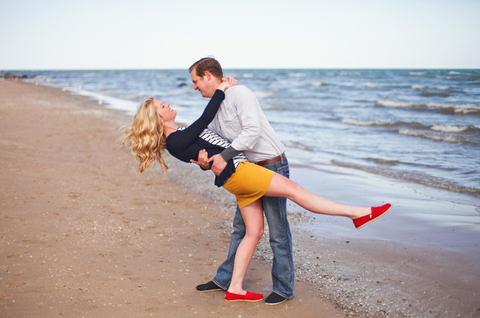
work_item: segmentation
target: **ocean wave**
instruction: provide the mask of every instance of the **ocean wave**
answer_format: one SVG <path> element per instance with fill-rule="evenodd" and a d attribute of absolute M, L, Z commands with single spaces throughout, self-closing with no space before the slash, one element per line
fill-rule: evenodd
<path fill-rule="evenodd" d="M 377 166 L 370 166 L 348 163 L 335 160 L 331 160 L 332 164 L 342 167 L 360 170 L 366 172 L 384 176 L 385 177 L 411 182 L 454 192 L 461 193 L 467 193 L 476 197 L 480 197 L 480 189 L 476 188 L 462 186 L 455 182 L 447 180 L 442 178 L 434 177 L 424 173 L 392 169 L 383 165 L 379 167 Z"/>
<path fill-rule="evenodd" d="M 441 134 L 437 134 L 426 131 L 423 131 L 411 129 L 399 129 L 399 134 L 405 135 L 409 136 L 420 137 L 433 140 L 439 142 L 461 143 L 465 141 L 465 138 L 462 137 L 457 135 Z"/>
<path fill-rule="evenodd" d="M 288 76 L 293 77 L 303 77 L 308 76 L 304 73 L 288 73 Z"/>
<path fill-rule="evenodd" d="M 310 85 L 303 82 L 292 82 L 282 81 L 277 82 L 282 86 L 293 87 L 301 87 L 306 85 Z"/>
<path fill-rule="evenodd" d="M 409 75 L 416 76 L 418 76 L 426 74 L 426 72 L 409 72 Z"/>
<path fill-rule="evenodd" d="M 261 109 L 274 110 L 285 110 L 285 107 L 277 106 L 276 104 L 268 103 L 264 101 L 262 101 L 261 107 L 263 108 Z"/>
<path fill-rule="evenodd" d="M 397 124 L 398 122 L 393 121 L 387 122 L 375 121 L 365 120 L 361 120 L 353 118 L 342 118 L 341 121 L 343 124 L 347 124 L 357 126 L 389 126 Z"/>
<path fill-rule="evenodd" d="M 479 129 L 475 127 L 470 125 L 450 125 L 436 124 L 431 127 L 431 130 L 443 132 L 453 133 L 457 133 L 464 132 L 470 129 L 474 130 L 478 130 Z"/>
<path fill-rule="evenodd" d="M 316 87 L 327 86 L 327 84 L 322 82 L 314 82 L 307 84 L 310 86 Z"/>
<path fill-rule="evenodd" d="M 361 75 L 361 72 L 355 71 L 342 71 L 338 74 L 341 76 L 356 75 Z"/>
<path fill-rule="evenodd" d="M 294 142 L 290 141 L 291 142 L 285 142 L 284 145 L 289 148 L 293 148 L 303 150 L 309 151 L 313 151 L 313 148 L 310 147 L 298 142 Z"/>
<path fill-rule="evenodd" d="M 81 91 L 81 87 L 64 87 L 63 86 L 62 91 L 68 91 L 75 92 L 77 93 Z"/>
<path fill-rule="evenodd" d="M 84 73 L 80 76 L 84 78 L 94 77 L 98 77 L 102 76 L 102 74 L 91 72 L 89 73 Z"/>
<path fill-rule="evenodd" d="M 395 166 L 401 163 L 400 161 L 396 160 L 389 160 L 377 158 L 367 158 L 364 160 L 368 161 L 373 162 L 379 165 L 390 166 Z"/>
<path fill-rule="evenodd" d="M 422 91 L 421 96 L 428 97 L 432 97 L 436 96 L 441 97 L 448 97 L 451 95 L 447 92 L 423 92 Z"/>
<path fill-rule="evenodd" d="M 270 92 L 260 91 L 254 91 L 255 96 L 258 98 L 266 98 L 274 96 L 274 94 Z"/>
<path fill-rule="evenodd" d="M 254 77 L 254 74 L 252 73 L 245 73 L 241 76 L 244 78 L 250 78 Z"/>
<path fill-rule="evenodd" d="M 364 83 L 363 86 L 371 88 L 378 88 L 382 87 L 381 85 L 369 83 Z"/>
<path fill-rule="evenodd" d="M 480 112 L 480 106 L 472 104 L 459 104 L 437 103 L 430 102 L 428 103 L 419 103 L 398 101 L 388 100 L 377 100 L 376 103 L 377 106 L 385 107 L 408 108 L 428 108 L 441 109 L 454 112 L 455 113 L 461 113 L 466 114 L 476 112 Z"/>
<path fill-rule="evenodd" d="M 168 93 L 172 95 L 178 95 L 185 94 L 190 92 L 190 90 L 182 89 L 178 89 L 180 90 L 169 90 Z"/>
<path fill-rule="evenodd" d="M 412 89 L 422 90 L 423 89 L 432 89 L 443 90 L 447 90 L 451 88 L 448 86 L 433 87 L 431 86 L 415 85 L 412 85 Z"/>

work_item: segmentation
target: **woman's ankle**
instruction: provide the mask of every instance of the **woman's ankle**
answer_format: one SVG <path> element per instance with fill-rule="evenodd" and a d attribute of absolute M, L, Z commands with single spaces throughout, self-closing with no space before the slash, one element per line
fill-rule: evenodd
<path fill-rule="evenodd" d="M 246 291 L 241 288 L 240 289 L 230 288 L 227 290 L 230 294 L 231 293 L 239 295 L 245 295 L 246 293 Z"/>

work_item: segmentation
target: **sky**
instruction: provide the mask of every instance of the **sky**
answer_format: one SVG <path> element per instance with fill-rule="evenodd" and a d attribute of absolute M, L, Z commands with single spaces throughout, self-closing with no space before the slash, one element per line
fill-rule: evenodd
<path fill-rule="evenodd" d="M 224 1 L 174 0 L 170 1 L 154 0 L 0 0 L 0 70 L 127 69 L 184 69 L 200 58 L 210 56 L 217 58 L 224 68 L 368 68 L 480 68 L 480 0 L 260 0 Z"/>

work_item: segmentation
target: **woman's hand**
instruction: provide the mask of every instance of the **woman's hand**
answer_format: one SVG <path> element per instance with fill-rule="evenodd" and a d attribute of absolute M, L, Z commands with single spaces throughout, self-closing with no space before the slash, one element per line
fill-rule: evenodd
<path fill-rule="evenodd" d="M 219 85 L 217 89 L 224 91 L 228 88 L 237 85 L 237 81 L 231 76 L 227 76 L 227 77 L 222 79 L 222 83 Z"/>
<path fill-rule="evenodd" d="M 226 89 L 230 87 L 230 85 L 227 81 L 223 81 L 217 88 L 219 90 L 225 91 Z"/>
<path fill-rule="evenodd" d="M 210 164 L 208 160 L 208 154 L 206 150 L 204 149 L 203 149 L 199 151 L 198 157 L 198 161 L 196 161 L 192 159 L 189 161 L 192 163 L 194 163 L 198 165 L 204 170 L 209 170 L 210 168 Z"/>
<path fill-rule="evenodd" d="M 235 77 L 229 76 L 228 76 L 224 79 L 221 80 L 226 80 L 230 85 L 230 87 L 236 86 L 237 85 L 237 81 L 233 78 Z"/>

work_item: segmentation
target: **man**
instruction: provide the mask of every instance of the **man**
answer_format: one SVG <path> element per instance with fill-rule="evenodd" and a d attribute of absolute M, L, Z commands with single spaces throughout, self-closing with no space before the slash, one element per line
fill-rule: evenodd
<path fill-rule="evenodd" d="M 213 158 L 212 171 L 218 176 L 225 167 L 227 161 L 242 151 L 250 161 L 281 174 L 288 178 L 289 174 L 288 162 L 284 154 L 285 148 L 276 135 L 264 114 L 255 95 L 245 86 L 240 85 L 229 88 L 226 92 L 226 96 L 215 118 L 208 127 L 229 141 L 232 146 Z M 270 243 L 274 256 L 272 269 L 273 291 L 264 302 L 269 305 L 279 304 L 293 297 L 294 273 L 292 242 L 290 230 L 287 218 L 285 198 L 262 197 L 262 202 L 270 233 Z M 209 282 L 196 287 L 197 291 L 202 292 L 222 290 L 227 290 L 231 280 L 237 248 L 245 235 L 245 224 L 238 206 L 233 223 L 233 231 L 227 258 L 220 266 L 215 277 Z M 218 61 L 212 58 L 204 58 L 194 63 L 189 69 L 194 87 L 206 98 L 211 98 L 223 77 L 223 71 Z M 206 169 L 206 162 L 198 163 Z"/>

